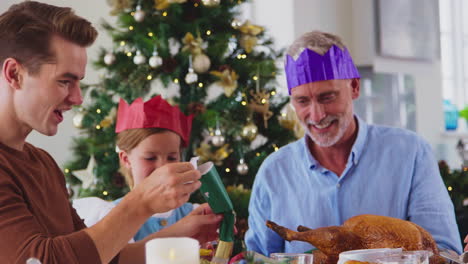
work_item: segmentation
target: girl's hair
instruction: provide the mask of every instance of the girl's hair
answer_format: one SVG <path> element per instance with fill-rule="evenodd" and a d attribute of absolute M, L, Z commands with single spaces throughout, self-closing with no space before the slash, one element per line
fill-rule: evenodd
<path fill-rule="evenodd" d="M 129 154 L 131 150 L 138 146 L 138 144 L 148 137 L 154 134 L 162 133 L 166 131 L 172 131 L 167 129 L 161 128 L 138 128 L 132 129 L 125 130 L 117 134 L 117 145 L 120 151 L 124 151 Z M 128 186 L 133 190 L 134 184 L 133 177 L 130 170 L 126 168 L 122 161 L 119 158 L 120 166 L 119 172 L 123 175 Z"/>

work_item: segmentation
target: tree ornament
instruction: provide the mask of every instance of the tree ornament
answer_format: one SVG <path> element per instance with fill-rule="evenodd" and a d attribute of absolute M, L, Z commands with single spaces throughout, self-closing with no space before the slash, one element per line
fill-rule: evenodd
<path fill-rule="evenodd" d="M 273 116 L 273 112 L 269 110 L 269 101 L 270 93 L 266 91 L 260 91 L 257 85 L 257 89 L 255 93 L 253 90 L 250 90 L 250 94 L 251 94 L 253 98 L 249 101 L 248 107 L 252 110 L 262 115 L 264 120 L 264 125 L 266 129 L 268 126 L 268 119 L 272 117 Z M 257 83 L 258 85 L 258 80 Z"/>
<path fill-rule="evenodd" d="M 195 73 L 194 72 L 193 68 L 189 68 L 188 71 L 187 75 L 185 77 L 185 81 L 187 84 L 191 84 L 197 82 L 198 80 L 198 75 Z"/>
<path fill-rule="evenodd" d="M 196 72 L 200 74 L 208 71 L 211 65 L 211 62 L 209 57 L 203 53 L 201 53 L 195 55 L 193 61 L 193 68 L 195 71 Z"/>
<path fill-rule="evenodd" d="M 91 156 L 86 169 L 74 171 L 71 173 L 82 182 L 82 187 L 86 189 L 92 186 L 92 185 L 95 181 L 94 170 L 95 165 L 95 161 L 94 156 Z"/>
<path fill-rule="evenodd" d="M 215 76 L 219 78 L 221 79 L 215 83 L 219 85 L 224 88 L 224 90 L 226 97 L 230 97 L 238 86 L 238 82 L 237 81 L 239 77 L 235 71 L 231 68 L 229 66 L 225 65 L 226 66 L 221 67 L 220 71 L 211 71 L 210 73 Z"/>
<path fill-rule="evenodd" d="M 114 123 L 116 119 L 117 111 L 116 107 L 113 107 L 106 117 L 100 122 L 100 126 L 104 128 L 106 128 L 110 127 Z"/>
<path fill-rule="evenodd" d="M 200 162 L 202 163 L 207 161 L 211 161 L 215 163 L 218 166 L 222 165 L 222 161 L 228 157 L 232 152 L 232 149 L 229 148 L 229 144 L 225 144 L 213 152 L 212 148 L 209 144 L 203 143 L 202 143 L 200 147 L 195 150 L 195 154 L 200 157 Z"/>
<path fill-rule="evenodd" d="M 241 133 L 241 137 L 250 141 L 254 140 L 256 137 L 258 133 L 258 128 L 253 122 L 249 120 L 247 124 L 242 128 Z"/>
<path fill-rule="evenodd" d="M 173 56 L 177 55 L 180 49 L 181 45 L 179 41 L 178 41 L 174 38 L 169 38 L 168 42 L 169 46 L 169 51 L 172 56 Z"/>
<path fill-rule="evenodd" d="M 146 58 L 143 54 L 142 55 L 140 50 L 139 49 L 136 53 L 136 54 L 133 59 L 133 62 L 137 65 L 138 65 L 142 64 L 146 62 Z"/>
<path fill-rule="evenodd" d="M 257 43 L 257 39 L 258 40 L 256 36 L 264 31 L 263 27 L 251 24 L 249 20 L 248 20 L 242 24 L 238 29 L 243 35 L 241 37 L 239 43 L 240 41 L 240 46 L 248 53 L 250 53 L 253 49 Z"/>
<path fill-rule="evenodd" d="M 241 47 L 248 53 L 252 52 L 258 41 L 258 39 L 256 36 L 246 35 L 242 35 L 239 41 Z"/>
<path fill-rule="evenodd" d="M 248 173 L 249 169 L 248 165 L 245 162 L 243 158 L 241 158 L 239 163 L 236 168 L 237 172 L 241 175 L 246 175 Z"/>
<path fill-rule="evenodd" d="M 163 61 L 161 57 L 159 56 L 158 55 L 157 50 L 153 51 L 152 55 L 149 59 L 149 63 L 150 67 L 155 68 L 157 68 L 163 64 Z"/>
<path fill-rule="evenodd" d="M 197 38 L 194 37 L 192 33 L 188 32 L 184 37 L 181 42 L 185 45 L 184 46 L 182 49 L 182 51 L 188 51 L 193 55 L 199 54 L 202 53 L 202 49 L 201 47 L 203 43 L 203 41 L 199 35 Z"/>
<path fill-rule="evenodd" d="M 221 132 L 222 131 L 218 128 L 217 128 L 214 133 L 214 136 L 212 136 L 211 141 L 211 142 L 214 146 L 218 147 L 222 146 L 225 142 L 225 139 Z"/>
<path fill-rule="evenodd" d="M 206 7 L 211 7 L 218 6 L 220 4 L 221 0 L 202 0 L 203 5 L 208 6 Z"/>
<path fill-rule="evenodd" d="M 80 129 L 84 127 L 83 126 L 84 112 L 83 111 L 79 111 L 78 114 L 77 112 L 73 118 L 73 124 L 75 127 Z"/>
<path fill-rule="evenodd" d="M 157 10 L 163 10 L 168 8 L 170 4 L 179 3 L 179 4 L 184 3 L 188 0 L 155 0 L 155 5 L 154 5 Z"/>
<path fill-rule="evenodd" d="M 114 64 L 114 63 L 116 59 L 115 55 L 111 52 L 110 52 L 106 54 L 103 59 L 105 64 L 108 65 L 110 65 Z"/>
<path fill-rule="evenodd" d="M 192 67 L 192 55 L 189 55 L 189 67 L 187 75 L 185 76 L 185 80 L 187 84 L 191 84 L 197 82 L 198 80 L 198 76 L 195 72 L 194 74 L 194 69 Z"/>
<path fill-rule="evenodd" d="M 112 15 L 117 15 L 125 10 L 130 9 L 133 3 L 133 0 L 107 0 L 107 1 L 109 5 L 112 9 L 110 13 Z"/>
<path fill-rule="evenodd" d="M 136 10 L 133 16 L 136 22 L 142 22 L 144 20 L 145 16 L 145 12 L 142 10 L 141 5 L 137 5 L 136 8 Z"/>
<path fill-rule="evenodd" d="M 282 110 L 280 115 L 278 117 L 278 121 L 281 126 L 289 130 L 293 131 L 296 138 L 301 138 L 305 135 L 305 130 L 303 126 L 300 122 L 296 114 L 294 109 L 290 103 L 288 103 Z"/>

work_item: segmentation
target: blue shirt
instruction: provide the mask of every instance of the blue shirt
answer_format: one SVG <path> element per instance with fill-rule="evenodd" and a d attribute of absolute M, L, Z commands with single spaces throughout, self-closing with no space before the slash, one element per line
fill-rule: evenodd
<path fill-rule="evenodd" d="M 167 217 L 157 217 L 153 216 L 148 219 L 140 228 L 133 238 L 136 242 L 143 239 L 147 236 L 162 229 L 171 225 L 175 223 L 190 213 L 194 208 L 193 204 L 189 203 L 185 203 L 179 208 L 173 210 L 171 215 Z M 115 204 L 117 204 L 123 199 L 121 198 L 114 201 Z"/>
<path fill-rule="evenodd" d="M 368 125 L 356 116 L 358 123 L 358 134 L 341 177 L 321 166 L 308 149 L 305 137 L 283 147 L 278 151 L 271 154 L 262 164 L 255 179 L 249 206 L 249 229 L 246 234 L 245 240 L 247 248 L 266 255 L 275 252 L 304 252 L 314 248 L 309 243 L 296 241 L 287 242 L 265 225 L 266 220 L 270 220 L 295 231 L 299 225 L 315 228 L 337 225 L 342 225 L 344 221 L 353 216 L 363 214 L 383 215 L 412 221 L 429 231 L 439 246 L 461 252 L 461 243 L 455 218 L 453 205 L 439 173 L 438 166 L 428 143 L 412 132 L 396 128 Z"/>

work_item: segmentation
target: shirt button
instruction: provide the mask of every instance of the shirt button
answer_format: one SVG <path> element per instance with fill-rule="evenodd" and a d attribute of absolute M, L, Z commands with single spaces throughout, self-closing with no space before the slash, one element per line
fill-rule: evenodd
<path fill-rule="evenodd" d="M 336 185 L 337 188 L 340 188 L 341 186 L 340 182 L 339 184 L 338 182 Z"/>

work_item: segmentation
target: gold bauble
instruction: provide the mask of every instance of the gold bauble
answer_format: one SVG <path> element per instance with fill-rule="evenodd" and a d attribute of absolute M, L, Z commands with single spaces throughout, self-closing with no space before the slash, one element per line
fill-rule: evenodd
<path fill-rule="evenodd" d="M 206 72 L 210 69 L 211 63 L 210 58 L 206 55 L 202 53 L 196 55 L 194 56 L 192 64 L 193 64 L 193 68 L 195 71 L 196 72 L 201 74 Z"/>
<path fill-rule="evenodd" d="M 73 118 L 73 125 L 77 128 L 83 128 L 83 122 L 82 124 L 84 117 L 84 113 L 82 112 L 78 112 Z"/>
<path fill-rule="evenodd" d="M 292 105 L 289 102 L 282 110 L 282 112 L 280 116 L 278 116 L 278 120 L 280 125 L 285 128 L 289 130 L 293 131 L 296 138 L 300 138 L 304 136 L 305 132 L 304 126 L 301 124 Z"/>
<path fill-rule="evenodd" d="M 254 140 L 256 137 L 258 132 L 258 128 L 254 123 L 250 122 L 248 124 L 243 127 L 241 133 L 241 137 L 250 141 Z"/>

